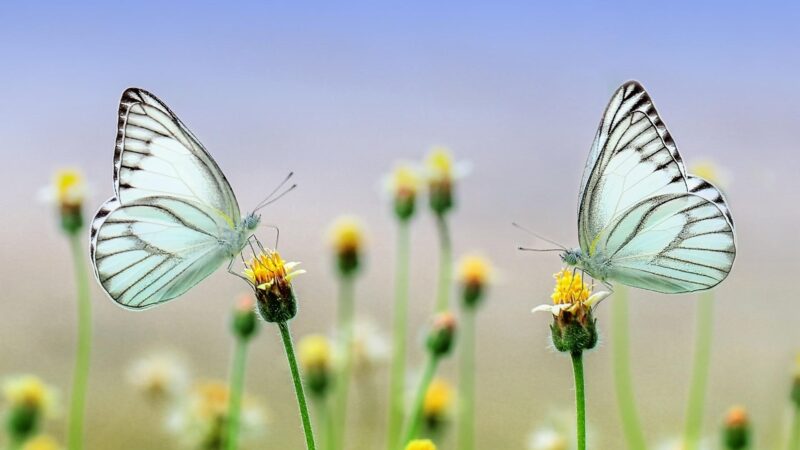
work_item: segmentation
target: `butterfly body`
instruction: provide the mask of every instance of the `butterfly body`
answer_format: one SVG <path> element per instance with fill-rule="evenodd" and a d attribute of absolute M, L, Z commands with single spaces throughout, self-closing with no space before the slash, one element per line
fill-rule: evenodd
<path fill-rule="evenodd" d="M 605 282 L 613 281 L 639 288 L 665 293 L 682 293 L 710 289 L 726 278 L 732 267 L 736 252 L 733 218 L 723 193 L 707 180 L 688 174 L 673 139 L 657 112 L 649 95 L 638 82 L 631 81 L 622 85 L 613 95 L 600 122 L 586 165 L 580 191 L 578 212 L 579 248 L 564 251 L 561 256 L 565 264 L 582 269 L 597 280 Z"/>

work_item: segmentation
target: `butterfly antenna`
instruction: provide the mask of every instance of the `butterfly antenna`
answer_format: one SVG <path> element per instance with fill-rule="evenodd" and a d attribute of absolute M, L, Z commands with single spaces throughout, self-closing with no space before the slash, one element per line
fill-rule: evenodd
<path fill-rule="evenodd" d="M 267 204 L 272 198 L 293 176 L 295 172 L 289 172 L 285 178 L 264 198 L 261 202 L 259 202 L 254 211 L 261 208 Z M 282 193 L 278 198 L 283 195 Z"/>
<path fill-rule="evenodd" d="M 253 211 L 253 213 L 279 200 L 284 196 L 296 188 L 298 184 L 294 184 L 289 187 L 283 191 L 268 198 L 261 202 Z"/>
<path fill-rule="evenodd" d="M 515 222 L 512 222 L 512 226 L 513 226 L 544 241 L 557 246 L 559 251 L 566 251 L 567 249 L 566 247 L 537 233 L 527 228 L 522 226 Z M 533 249 L 527 249 L 519 248 L 522 250 L 531 251 L 536 251 Z M 552 251 L 550 250 L 541 250 L 544 251 Z"/>
<path fill-rule="evenodd" d="M 542 249 L 531 248 L 519 246 L 517 249 L 521 251 L 540 252 L 546 252 L 555 251 L 560 252 L 565 250 L 562 248 Z"/>

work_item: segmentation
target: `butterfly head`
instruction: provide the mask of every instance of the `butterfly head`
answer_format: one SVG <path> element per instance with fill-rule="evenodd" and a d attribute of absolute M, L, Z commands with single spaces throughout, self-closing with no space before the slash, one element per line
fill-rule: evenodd
<path fill-rule="evenodd" d="M 241 226 L 242 230 L 252 231 L 256 229 L 260 223 L 261 217 L 260 215 L 255 213 L 256 212 L 251 212 L 246 216 L 242 219 Z"/>
<path fill-rule="evenodd" d="M 567 249 L 561 254 L 561 258 L 564 263 L 570 266 L 577 266 L 581 262 L 582 258 L 582 253 L 580 249 Z"/>

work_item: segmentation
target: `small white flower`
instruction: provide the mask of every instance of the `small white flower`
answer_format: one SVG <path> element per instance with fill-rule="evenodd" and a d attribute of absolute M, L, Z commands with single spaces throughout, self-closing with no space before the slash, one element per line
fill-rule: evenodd
<path fill-rule="evenodd" d="M 186 391 L 189 381 L 188 370 L 181 360 L 175 356 L 165 353 L 156 353 L 141 358 L 133 362 L 129 367 L 127 373 L 127 378 L 132 385 L 149 397 L 156 400 L 165 399 L 173 399 Z"/>

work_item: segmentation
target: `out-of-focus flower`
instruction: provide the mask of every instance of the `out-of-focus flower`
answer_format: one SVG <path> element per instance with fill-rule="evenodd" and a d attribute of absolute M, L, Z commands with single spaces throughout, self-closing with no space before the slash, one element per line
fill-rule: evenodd
<path fill-rule="evenodd" d="M 474 308 L 478 306 L 483 298 L 487 287 L 492 281 L 493 273 L 493 269 L 489 261 L 485 258 L 476 254 L 472 254 L 463 257 L 459 265 L 458 278 L 462 291 L 462 297 L 464 304 L 468 308 Z"/>
<path fill-rule="evenodd" d="M 730 408 L 726 414 L 723 425 L 722 437 L 724 448 L 732 450 L 741 450 L 748 447 L 750 440 L 750 427 L 749 418 L 746 409 L 742 406 L 735 406 Z"/>
<path fill-rule="evenodd" d="M 528 446 L 528 450 L 567 450 L 569 447 L 569 441 L 561 432 L 549 427 L 544 427 L 536 430 L 529 435 Z"/>
<path fill-rule="evenodd" d="M 23 445 L 21 450 L 59 450 L 62 448 L 57 441 L 50 436 L 46 435 L 39 435 L 29 440 Z"/>
<path fill-rule="evenodd" d="M 260 315 L 268 322 L 279 323 L 288 321 L 296 315 L 297 309 L 296 299 L 292 285 L 293 277 L 306 272 L 295 268 L 301 263 L 284 261 L 278 252 L 274 250 L 266 250 L 254 256 L 245 266 L 244 274 L 254 290 Z"/>
<path fill-rule="evenodd" d="M 702 178 L 714 184 L 717 188 L 724 189 L 729 188 L 730 176 L 728 171 L 718 165 L 713 161 L 709 159 L 704 160 L 700 160 L 689 166 L 688 170 L 689 174 Z"/>
<path fill-rule="evenodd" d="M 352 216 L 341 216 L 335 220 L 329 231 L 330 242 L 333 248 L 339 273 L 345 277 L 354 275 L 359 270 L 365 240 L 364 235 L 364 228 L 360 220 Z"/>
<path fill-rule="evenodd" d="M 411 440 L 405 448 L 405 450 L 437 450 L 437 446 L 433 442 L 429 440 Z"/>
<path fill-rule="evenodd" d="M 442 215 L 448 212 L 454 205 L 454 184 L 457 179 L 466 174 L 466 165 L 462 163 L 456 163 L 449 149 L 439 146 L 432 149 L 426 158 L 425 164 L 429 193 L 429 200 L 431 208 L 437 215 Z"/>
<path fill-rule="evenodd" d="M 39 428 L 43 419 L 54 414 L 55 408 L 55 390 L 46 384 L 38 377 L 31 375 L 24 375 L 7 379 L 3 385 L 3 391 L 8 410 L 7 431 L 14 441 L 21 442 L 34 435 Z"/>
<path fill-rule="evenodd" d="M 62 229 L 69 234 L 74 234 L 83 227 L 82 207 L 88 191 L 83 175 L 76 169 L 65 168 L 57 170 L 53 177 L 51 185 L 46 187 L 41 190 L 39 196 L 41 200 L 53 204 L 58 207 L 61 217 L 61 221 Z"/>
<path fill-rule="evenodd" d="M 437 357 L 443 357 L 450 353 L 454 345 L 457 323 L 455 316 L 449 312 L 438 313 L 434 318 L 427 340 L 427 347 L 432 354 Z"/>
<path fill-rule="evenodd" d="M 234 308 L 231 325 L 232 330 L 235 336 L 240 339 L 248 340 L 255 335 L 258 329 L 258 323 L 255 308 L 255 302 L 253 298 L 250 294 L 242 294 L 239 298 Z"/>
<path fill-rule="evenodd" d="M 598 338 L 593 311 L 594 306 L 611 293 L 603 291 L 592 294 L 590 286 L 584 282 L 580 273 L 570 269 L 563 269 L 555 275 L 556 283 L 551 298 L 553 303 L 549 305 L 541 305 L 533 309 L 533 312 L 545 311 L 551 313 L 555 319 L 551 329 L 553 342 L 556 349 L 563 352 L 578 352 L 590 349 L 596 345 Z"/>
<path fill-rule="evenodd" d="M 299 362 L 303 369 L 304 380 L 310 391 L 318 397 L 324 397 L 330 387 L 333 374 L 333 368 L 332 345 L 330 341 L 325 335 L 316 335 L 303 336 L 298 345 L 298 350 Z"/>
<path fill-rule="evenodd" d="M 790 396 L 791 399 L 797 409 L 800 410 L 800 352 L 796 358 L 795 365 L 793 369 L 793 381 Z"/>
<path fill-rule="evenodd" d="M 374 322 L 366 319 L 355 320 L 353 334 L 353 367 L 356 375 L 369 375 L 376 369 L 387 363 L 390 352 L 390 345 L 385 336 Z"/>
<path fill-rule="evenodd" d="M 168 423 L 170 430 L 179 435 L 185 444 L 196 448 L 211 449 L 220 449 L 225 436 L 225 425 L 228 419 L 228 410 L 230 398 L 230 393 L 227 384 L 221 381 L 208 381 L 196 384 L 183 403 L 178 406 L 171 416 Z M 266 413 L 262 407 L 246 396 L 243 400 L 240 422 L 240 433 L 243 441 L 263 433 L 266 427 Z"/>
<path fill-rule="evenodd" d="M 671 439 L 667 439 L 660 442 L 656 444 L 655 450 L 687 450 L 688 446 L 684 443 L 683 438 L 673 438 Z M 697 450 L 710 450 L 713 448 L 709 443 L 709 439 L 702 439 L 694 448 Z"/>
<path fill-rule="evenodd" d="M 436 378 L 429 385 L 426 392 L 423 403 L 423 416 L 424 422 L 429 429 L 434 430 L 446 423 L 452 411 L 455 400 L 455 390 L 451 384 L 445 380 L 440 378 Z"/>
<path fill-rule="evenodd" d="M 128 381 L 149 399 L 156 401 L 171 400 L 184 393 L 188 386 L 189 377 L 187 368 L 179 358 L 166 353 L 156 353 L 141 358 L 133 362 L 129 367 L 127 374 Z"/>
<path fill-rule="evenodd" d="M 411 218 L 415 211 L 416 199 L 420 186 L 421 182 L 419 170 L 409 164 L 404 163 L 396 165 L 394 169 L 385 179 L 385 183 L 387 190 L 392 196 L 394 203 L 394 210 L 395 214 L 399 220 L 405 221 Z"/>

